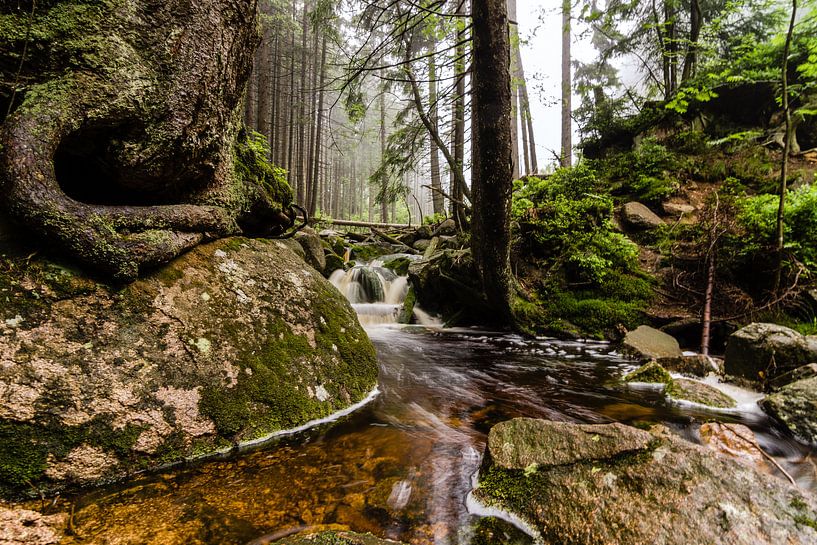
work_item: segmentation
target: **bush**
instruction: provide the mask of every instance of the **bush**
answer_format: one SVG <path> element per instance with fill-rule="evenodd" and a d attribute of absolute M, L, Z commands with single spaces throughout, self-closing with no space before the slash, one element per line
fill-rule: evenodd
<path fill-rule="evenodd" d="M 784 232 L 785 248 L 812 273 L 817 271 L 817 185 L 804 185 L 789 192 L 786 199 L 786 206 L 784 212 Z M 753 252 L 762 251 L 764 247 L 773 247 L 776 239 L 776 221 L 779 199 L 777 195 L 765 194 L 746 198 L 741 201 L 738 221 L 745 231 L 740 241 L 745 247 L 745 252 Z"/>
<path fill-rule="evenodd" d="M 679 184 L 678 180 L 669 174 L 680 170 L 683 162 L 672 152 L 652 138 L 645 138 L 640 145 L 634 150 L 616 155 L 599 162 L 598 167 L 605 172 L 605 176 L 620 183 L 620 192 L 629 195 L 636 200 L 649 204 L 656 205 L 672 195 L 678 190 Z"/>

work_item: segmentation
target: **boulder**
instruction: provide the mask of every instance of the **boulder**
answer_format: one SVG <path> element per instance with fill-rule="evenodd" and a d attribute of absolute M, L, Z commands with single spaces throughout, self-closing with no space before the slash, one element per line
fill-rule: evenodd
<path fill-rule="evenodd" d="M 622 342 L 623 347 L 626 352 L 640 359 L 645 360 L 662 358 L 679 357 L 683 354 L 676 339 L 665 333 L 646 325 L 642 325 L 632 331 L 627 332 Z"/>
<path fill-rule="evenodd" d="M 784 386 L 791 383 L 808 378 L 817 377 L 817 363 L 812 363 L 798 368 L 794 370 L 777 376 L 769 381 L 769 385 L 772 390 L 778 390 Z"/>
<path fill-rule="evenodd" d="M 347 267 L 342 257 L 332 252 L 327 252 L 329 253 L 325 253 L 325 260 L 326 264 L 322 272 L 327 279 L 334 271 L 339 270 L 343 270 Z"/>
<path fill-rule="evenodd" d="M 753 323 L 732 334 L 728 339 L 725 355 L 724 371 L 728 374 L 753 380 L 764 381 L 813 362 L 817 361 L 817 336 L 805 336 L 787 327 L 769 323 Z"/>
<path fill-rule="evenodd" d="M 362 534 L 346 531 L 326 531 L 316 533 L 310 532 L 293 535 L 273 542 L 266 541 L 261 538 L 252 541 L 247 545 L 260 545 L 270 543 L 281 545 L 402 545 L 400 542 L 379 538 L 371 534 Z"/>
<path fill-rule="evenodd" d="M 622 208 L 621 213 L 622 219 L 627 227 L 638 230 L 650 230 L 655 229 L 665 224 L 661 218 L 644 205 L 638 202 L 628 202 Z"/>
<path fill-rule="evenodd" d="M 45 259 L 10 253 L 0 258 L 0 293 L 5 301 L 0 311 L 0 496 L 77 485 L 89 485 L 196 456 L 212 453 L 329 415 L 365 398 L 377 382 L 375 351 L 347 301 L 324 278 L 279 241 L 234 238 L 201 245 L 140 280 L 123 287 L 110 287 Z"/>
<path fill-rule="evenodd" d="M 675 378 L 667 387 L 665 393 L 672 399 L 691 402 L 717 408 L 733 408 L 737 406 L 737 402 L 732 398 L 718 389 L 698 381 Z"/>
<path fill-rule="evenodd" d="M 418 239 L 413 243 L 412 247 L 416 250 L 420 252 L 424 252 L 431 246 L 432 242 L 430 239 Z"/>
<path fill-rule="evenodd" d="M 623 377 L 624 382 L 658 383 L 669 384 L 672 380 L 670 374 L 659 364 L 655 361 L 650 361 Z"/>
<path fill-rule="evenodd" d="M 300 244 L 304 251 L 306 262 L 318 271 L 323 273 L 326 267 L 326 262 L 324 248 L 323 244 L 319 236 L 310 229 L 307 231 L 306 229 L 295 234 L 295 240 Z"/>
<path fill-rule="evenodd" d="M 19 508 L 10 508 L 0 504 L 0 545 L 50 545 L 59 543 L 62 537 L 63 531 L 67 521 L 67 515 L 63 514 L 45 516 L 38 512 Z"/>
<path fill-rule="evenodd" d="M 765 397 L 760 403 L 764 410 L 779 421 L 793 434 L 800 439 L 813 445 L 817 445 L 817 377 L 813 377 L 794 382 L 784 386 L 778 391 Z"/>
<path fill-rule="evenodd" d="M 700 377 L 704 377 L 711 373 L 719 374 L 722 370 L 722 361 L 702 354 L 659 358 L 658 362 L 661 366 L 670 371 L 686 375 Z"/>
<path fill-rule="evenodd" d="M 494 426 L 490 431 L 487 451 L 474 493 L 475 500 L 516 515 L 538 534 L 539 541 L 567 545 L 596 545 L 600 543 L 682 545 L 699 544 L 718 545 L 811 544 L 817 542 L 817 497 L 776 478 L 659 429 L 648 432 L 617 424 L 591 426 L 526 419 L 515 419 Z"/>
<path fill-rule="evenodd" d="M 427 312 L 443 316 L 449 325 L 460 324 L 491 324 L 497 315 L 489 310 L 479 287 L 470 250 L 442 250 L 427 258 L 414 261 L 408 267 L 409 281 L 415 291 L 417 304 Z"/>
<path fill-rule="evenodd" d="M 434 229 L 432 233 L 432 237 L 449 236 L 455 236 L 457 233 L 457 229 L 456 224 L 454 220 L 449 218 L 442 222 Z"/>
<path fill-rule="evenodd" d="M 689 217 L 695 214 L 696 208 L 689 204 L 669 202 L 662 203 L 662 208 L 665 214 L 674 218 L 682 218 Z"/>

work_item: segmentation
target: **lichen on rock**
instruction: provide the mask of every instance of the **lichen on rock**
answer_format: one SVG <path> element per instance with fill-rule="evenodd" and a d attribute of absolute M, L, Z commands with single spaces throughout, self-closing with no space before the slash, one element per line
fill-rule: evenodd
<path fill-rule="evenodd" d="M 0 325 L 0 494 L 8 496 L 31 490 L 33 485 L 44 489 L 116 479 L 137 471 L 216 451 L 323 417 L 363 400 L 376 385 L 377 369 L 373 348 L 347 301 L 317 272 L 283 245 L 272 241 L 235 238 L 202 245 L 125 288 L 109 287 L 43 259 L 8 253 L 0 259 L 0 296 L 14 302 L 0 311 L 0 324 L 14 317 L 16 326 Z"/>

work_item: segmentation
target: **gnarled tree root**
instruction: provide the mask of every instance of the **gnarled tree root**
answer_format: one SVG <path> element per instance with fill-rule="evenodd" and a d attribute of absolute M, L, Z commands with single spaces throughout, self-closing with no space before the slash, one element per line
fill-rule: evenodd
<path fill-rule="evenodd" d="M 233 215 L 225 208 L 190 204 L 147 206 L 106 206 L 83 203 L 70 198 L 61 188 L 55 175 L 54 158 L 58 147 L 64 138 L 82 127 L 86 116 L 84 101 L 50 97 L 46 92 L 33 99 L 29 99 L 7 119 L 0 130 L 0 190 L 3 196 L 1 203 L 12 220 L 29 229 L 45 241 L 95 270 L 118 281 L 128 282 L 136 278 L 141 269 L 166 262 L 205 239 L 230 235 L 240 232 Z"/>

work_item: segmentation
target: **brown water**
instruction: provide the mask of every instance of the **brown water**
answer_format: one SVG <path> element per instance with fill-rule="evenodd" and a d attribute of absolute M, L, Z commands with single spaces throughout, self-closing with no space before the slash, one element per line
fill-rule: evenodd
<path fill-rule="evenodd" d="M 372 403 L 341 420 L 240 453 L 154 475 L 126 485 L 102 489 L 74 499 L 74 536 L 65 539 L 66 544 L 261 544 L 282 533 L 308 527 L 343 527 L 419 544 L 468 544 L 478 517 L 468 513 L 465 500 L 491 424 L 520 415 L 578 422 L 663 422 L 683 436 L 696 441 L 699 424 L 708 419 L 742 422 L 756 431 L 760 444 L 788 469 L 803 487 L 816 488 L 813 466 L 804 460 L 811 451 L 774 430 L 750 397 L 736 412 L 716 412 L 693 406 L 668 403 L 657 389 L 618 387 L 609 383 L 634 366 L 600 343 L 569 343 L 463 331 L 435 332 L 420 328 L 379 327 L 368 330 L 379 352 L 381 393 Z"/>

